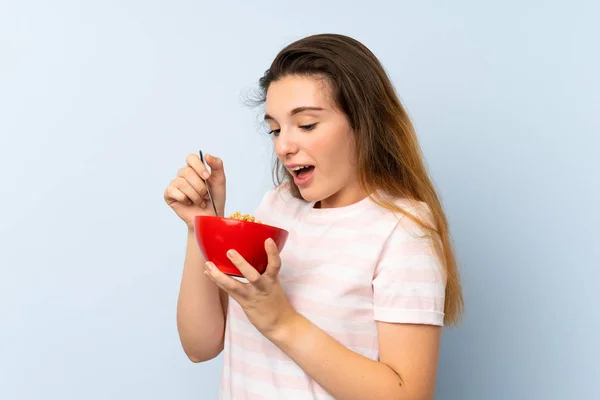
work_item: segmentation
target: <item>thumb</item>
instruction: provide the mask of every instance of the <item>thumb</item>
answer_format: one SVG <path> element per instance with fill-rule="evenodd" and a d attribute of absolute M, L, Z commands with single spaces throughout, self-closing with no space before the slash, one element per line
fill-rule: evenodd
<path fill-rule="evenodd" d="M 208 165 L 211 169 L 211 176 L 218 179 L 223 178 L 225 177 L 223 165 L 223 161 L 219 158 L 209 154 L 205 154 L 205 160 Z"/>
<path fill-rule="evenodd" d="M 215 173 L 220 174 L 218 173 L 224 174 L 223 167 L 223 160 L 210 154 L 205 154 L 204 159 L 205 159 L 213 174 Z"/>
<path fill-rule="evenodd" d="M 224 171 L 223 162 L 220 158 L 208 154 L 205 155 L 205 160 L 207 164 L 211 170 L 211 174 L 208 180 L 208 183 L 211 189 L 215 201 L 219 203 L 219 207 L 222 207 L 225 200 L 226 184 L 226 179 Z"/>

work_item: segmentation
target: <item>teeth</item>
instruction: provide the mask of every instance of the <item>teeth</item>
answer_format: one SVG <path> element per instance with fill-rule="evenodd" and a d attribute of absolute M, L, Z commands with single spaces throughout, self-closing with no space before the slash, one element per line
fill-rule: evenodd
<path fill-rule="evenodd" d="M 291 170 L 296 171 L 306 168 L 310 167 L 308 166 L 299 166 L 291 168 Z"/>

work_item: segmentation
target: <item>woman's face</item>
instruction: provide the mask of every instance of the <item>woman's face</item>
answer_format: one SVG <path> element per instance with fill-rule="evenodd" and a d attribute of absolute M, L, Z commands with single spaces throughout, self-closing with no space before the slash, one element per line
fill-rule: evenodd
<path fill-rule="evenodd" d="M 346 117 L 334 104 L 325 80 L 310 77 L 288 76 L 270 84 L 266 98 L 266 112 L 265 119 L 268 123 L 273 137 L 274 148 L 279 160 L 293 176 L 303 198 L 308 201 L 321 202 L 317 205 L 323 208 L 351 205 L 367 196 L 359 187 L 353 132 Z"/>

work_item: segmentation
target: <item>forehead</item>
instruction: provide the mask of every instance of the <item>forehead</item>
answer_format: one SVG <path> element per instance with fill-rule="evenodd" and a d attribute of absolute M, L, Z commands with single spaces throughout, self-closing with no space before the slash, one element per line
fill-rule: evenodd
<path fill-rule="evenodd" d="M 265 105 L 267 113 L 271 115 L 279 114 L 281 116 L 293 109 L 299 107 L 308 107 L 312 106 L 327 109 L 332 109 L 333 107 L 330 91 L 324 79 L 312 77 L 289 76 L 271 83 L 267 92 Z"/>

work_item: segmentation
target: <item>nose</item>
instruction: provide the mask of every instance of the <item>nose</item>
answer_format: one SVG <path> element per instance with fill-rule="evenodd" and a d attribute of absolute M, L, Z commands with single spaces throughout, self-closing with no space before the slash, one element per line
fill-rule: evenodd
<path fill-rule="evenodd" d="M 278 157 L 282 160 L 298 152 L 299 147 L 296 139 L 292 131 L 281 129 L 279 135 L 274 138 L 274 149 Z"/>

